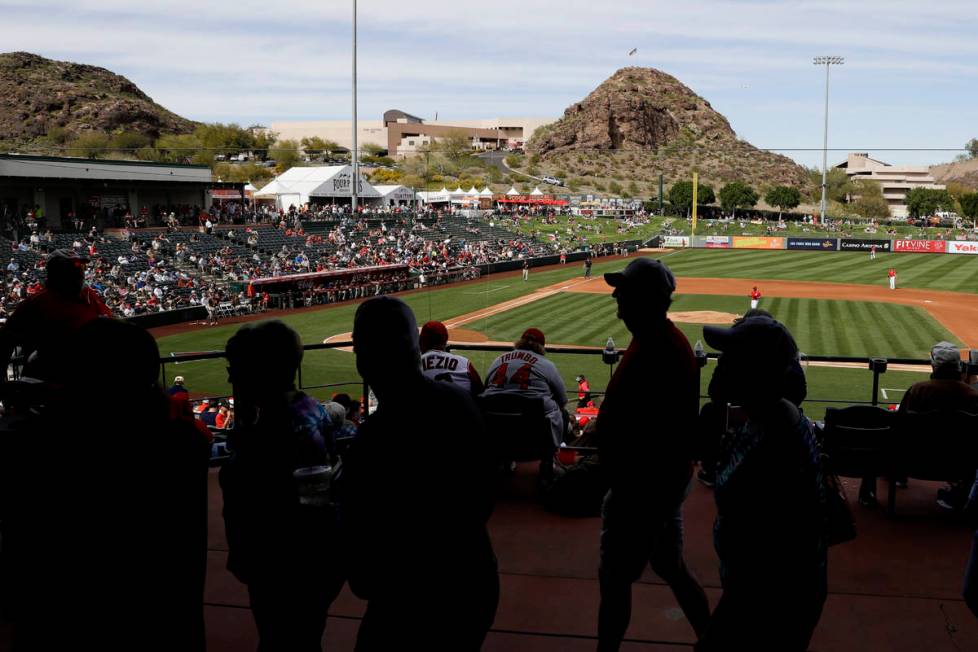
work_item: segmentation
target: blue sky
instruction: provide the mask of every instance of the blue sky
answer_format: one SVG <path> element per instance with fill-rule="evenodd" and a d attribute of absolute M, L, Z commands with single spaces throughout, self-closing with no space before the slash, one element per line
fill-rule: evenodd
<path fill-rule="evenodd" d="M 760 147 L 777 149 L 806 165 L 820 165 L 822 142 L 824 71 L 811 64 L 813 55 L 844 55 L 846 64 L 832 69 L 829 146 L 848 151 L 866 151 L 893 163 L 926 164 L 951 160 L 956 151 L 909 151 L 916 148 L 959 148 L 978 133 L 978 41 L 972 33 L 978 14 L 977 0 L 861 0 L 720 1 L 592 0 L 469 2 L 465 0 L 359 0 L 359 115 L 374 120 L 391 107 L 429 118 L 450 119 L 527 115 L 557 116 L 623 65 L 653 66 L 676 76 L 726 116 L 739 136 Z M 166 2 L 121 0 L 0 0 L 0 50 L 28 50 L 48 57 L 100 65 L 128 77 L 161 104 L 191 119 L 243 123 L 350 118 L 350 78 L 351 0 L 235 0 L 170 0 Z M 842 152 L 830 152 L 830 160 L 845 158 Z"/>

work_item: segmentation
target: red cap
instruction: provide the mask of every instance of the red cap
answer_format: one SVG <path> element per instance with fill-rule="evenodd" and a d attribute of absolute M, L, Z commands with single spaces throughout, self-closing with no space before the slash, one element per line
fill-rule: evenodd
<path fill-rule="evenodd" d="M 436 346 L 442 346 L 448 342 L 448 330 L 442 322 L 438 321 L 429 321 L 422 326 L 419 337 L 419 344 L 422 351 L 426 351 Z"/>
<path fill-rule="evenodd" d="M 537 342 L 542 345 L 545 345 L 545 337 L 543 333 L 539 329 L 533 328 L 529 328 L 523 333 L 522 337 L 523 339 L 532 340 Z"/>

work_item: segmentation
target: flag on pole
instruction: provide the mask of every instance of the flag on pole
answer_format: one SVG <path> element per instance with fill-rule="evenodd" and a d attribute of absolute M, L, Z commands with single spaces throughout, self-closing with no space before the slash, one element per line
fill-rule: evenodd
<path fill-rule="evenodd" d="M 692 191 L 692 215 L 691 236 L 695 235 L 695 233 L 697 222 L 697 207 L 698 185 L 698 175 L 695 171 L 693 174 Z"/>

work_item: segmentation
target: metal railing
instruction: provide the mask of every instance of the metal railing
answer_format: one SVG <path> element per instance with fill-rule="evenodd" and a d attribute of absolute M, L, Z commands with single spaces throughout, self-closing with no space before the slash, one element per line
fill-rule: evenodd
<path fill-rule="evenodd" d="M 879 358 L 843 356 L 805 355 L 802 362 L 840 364 L 863 366 L 872 373 L 872 389 L 868 400 L 835 399 L 811 397 L 806 398 L 806 403 L 857 405 L 879 405 L 880 376 L 886 373 L 888 368 L 893 365 L 920 367 L 930 367 L 930 361 L 926 359 L 904 358 Z M 167 386 L 167 364 L 220 359 L 225 357 L 224 351 L 205 351 L 207 352 L 175 353 L 161 359 L 161 380 L 163 387 Z M 567 345 L 547 346 L 547 354 L 562 354 L 592 356 L 605 356 L 608 352 L 605 348 Z M 505 344 L 471 343 L 458 343 L 451 346 L 452 351 L 506 352 L 512 350 L 512 346 Z M 303 383 L 302 365 L 299 366 L 297 387 L 304 390 L 356 385 L 362 385 L 364 398 L 369 396 L 369 387 L 363 380 L 307 385 Z M 309 344 L 303 347 L 305 351 L 320 351 L 353 347 L 353 341 L 347 340 L 336 342 Z M 710 360 L 719 358 L 717 353 L 697 352 L 699 376 Z M 614 361 L 618 360 L 623 353 L 624 349 L 615 349 Z M 590 390 L 593 396 L 602 396 L 602 391 Z M 576 395 L 577 389 L 568 389 L 568 395 Z M 609 374 L 613 372 L 614 365 L 609 363 Z"/>

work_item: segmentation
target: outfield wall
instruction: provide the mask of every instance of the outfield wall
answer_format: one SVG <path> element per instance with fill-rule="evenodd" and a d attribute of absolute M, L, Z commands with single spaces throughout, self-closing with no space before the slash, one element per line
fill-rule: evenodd
<path fill-rule="evenodd" d="M 750 236 L 662 236 L 658 238 L 661 246 L 668 248 L 743 249 L 766 250 L 835 251 L 856 251 L 869 252 L 874 247 L 879 252 L 967 255 L 978 255 L 978 241 L 897 239 L 893 240 L 852 238 Z"/>

